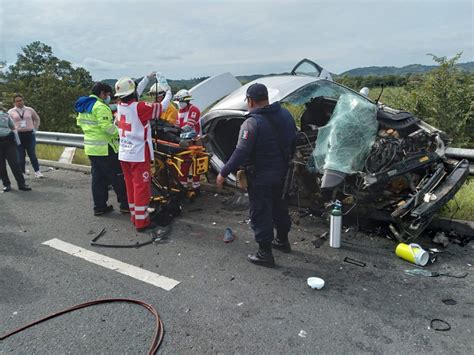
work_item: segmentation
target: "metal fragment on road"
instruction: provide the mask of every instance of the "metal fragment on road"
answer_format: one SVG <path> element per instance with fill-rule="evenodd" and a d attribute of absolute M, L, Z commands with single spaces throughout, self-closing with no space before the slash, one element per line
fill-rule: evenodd
<path fill-rule="evenodd" d="M 355 265 L 361 267 L 366 267 L 366 263 L 355 259 L 353 259 L 349 257 L 345 257 L 343 261 L 347 263 Z"/>
<path fill-rule="evenodd" d="M 442 302 L 446 305 L 456 305 L 457 303 L 458 302 L 453 299 L 447 298 L 449 299 L 443 299 Z"/>

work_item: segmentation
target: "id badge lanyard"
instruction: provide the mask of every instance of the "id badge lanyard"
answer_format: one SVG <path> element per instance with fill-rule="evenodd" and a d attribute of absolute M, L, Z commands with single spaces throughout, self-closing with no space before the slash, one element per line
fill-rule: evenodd
<path fill-rule="evenodd" d="M 24 118 L 25 109 L 21 114 L 20 111 L 16 110 L 16 111 L 20 117 L 20 128 L 26 128 L 27 124 L 26 126 L 26 120 Z"/>

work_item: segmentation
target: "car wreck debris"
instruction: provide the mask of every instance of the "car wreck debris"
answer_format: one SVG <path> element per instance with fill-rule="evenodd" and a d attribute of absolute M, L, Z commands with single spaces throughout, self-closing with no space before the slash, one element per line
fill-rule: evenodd
<path fill-rule="evenodd" d="M 429 253 L 423 249 L 420 245 L 414 243 L 408 244 L 403 243 L 399 243 L 397 246 L 395 251 L 396 255 L 402 259 L 421 266 L 425 266 L 429 260 Z"/>
<path fill-rule="evenodd" d="M 366 267 L 367 264 L 366 263 L 349 257 L 345 257 L 343 261 L 347 263 L 355 265 L 361 267 Z"/>
<path fill-rule="evenodd" d="M 229 243 L 233 242 L 234 238 L 234 236 L 233 232 L 231 228 L 227 227 L 225 230 L 223 240 L 225 243 Z"/>
<path fill-rule="evenodd" d="M 430 323 L 430 328 L 436 331 L 448 331 L 451 329 L 451 325 L 447 322 L 441 319 L 432 319 Z"/>
<path fill-rule="evenodd" d="M 421 269 L 413 269 L 409 270 L 405 270 L 404 272 L 409 275 L 418 276 L 433 277 L 437 277 L 442 276 L 456 278 L 465 278 L 468 274 L 468 272 L 448 273 L 440 273 L 438 272 Z"/>
<path fill-rule="evenodd" d="M 348 217 L 357 216 L 369 218 L 390 227 L 391 238 L 401 242 L 417 238 L 430 224 L 437 213 L 457 193 L 469 176 L 469 161 L 461 157 L 446 156 L 446 148 L 451 141 L 446 134 L 408 112 L 392 108 L 332 81 L 325 70 L 315 63 L 306 60 L 297 65 L 290 75 L 281 75 L 259 78 L 258 82 L 267 86 L 270 102 L 279 101 L 293 116 L 299 127 L 296 150 L 292 163 L 291 182 L 288 187 L 290 202 L 300 208 L 309 208 L 313 215 L 328 214 L 327 203 L 336 199 L 341 200 Z M 203 133 L 208 135 L 207 150 L 212 153 L 210 164 L 218 172 L 229 158 L 237 142 L 240 126 L 246 117 L 247 109 L 244 99 L 246 90 L 254 81 L 225 93 L 217 104 L 209 104 L 209 110 L 202 118 Z M 235 187 L 236 176 L 231 174 L 226 181 Z M 315 70 L 305 70 L 311 65 Z M 304 64 L 305 71 L 299 67 Z"/>

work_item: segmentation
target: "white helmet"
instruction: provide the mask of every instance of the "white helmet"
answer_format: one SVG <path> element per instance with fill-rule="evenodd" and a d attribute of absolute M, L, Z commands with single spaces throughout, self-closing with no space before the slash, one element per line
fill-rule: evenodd
<path fill-rule="evenodd" d="M 157 93 L 159 94 L 163 93 L 163 94 L 170 89 L 168 84 L 156 83 L 152 85 L 149 91 L 149 95 Z"/>
<path fill-rule="evenodd" d="M 192 97 L 189 91 L 185 89 L 181 89 L 174 95 L 173 99 L 174 101 L 183 102 L 192 100 Z"/>
<path fill-rule="evenodd" d="M 136 88 L 136 84 L 135 83 L 131 78 L 127 77 L 122 77 L 117 81 L 115 85 L 115 89 L 116 93 L 115 96 L 121 98 L 128 96 L 134 93 Z"/>

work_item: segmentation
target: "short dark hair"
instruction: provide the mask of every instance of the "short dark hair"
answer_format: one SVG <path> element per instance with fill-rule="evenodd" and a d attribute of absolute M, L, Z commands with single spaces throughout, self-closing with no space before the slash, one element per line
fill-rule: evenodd
<path fill-rule="evenodd" d="M 93 87 L 92 89 L 92 93 L 97 96 L 98 96 L 102 93 L 100 92 L 111 93 L 113 92 L 113 91 L 111 86 L 105 83 L 101 82 L 96 82 Z"/>
<path fill-rule="evenodd" d="M 24 99 L 24 97 L 20 94 L 18 93 L 14 95 L 13 98 L 13 102 L 15 102 L 16 98 L 21 97 L 19 98 Z"/>

